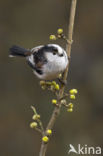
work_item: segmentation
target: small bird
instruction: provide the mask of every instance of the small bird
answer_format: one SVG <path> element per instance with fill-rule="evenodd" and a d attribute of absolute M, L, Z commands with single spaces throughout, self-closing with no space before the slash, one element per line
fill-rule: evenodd
<path fill-rule="evenodd" d="M 45 80 L 50 80 L 58 78 L 59 74 L 63 73 L 66 68 L 68 64 L 68 58 L 66 52 L 63 48 L 56 44 L 48 44 L 46 45 L 42 45 L 35 47 L 31 49 L 26 49 L 15 45 L 10 48 L 10 57 L 18 56 L 25 57 L 29 66 L 33 69 L 33 73 L 40 79 Z"/>

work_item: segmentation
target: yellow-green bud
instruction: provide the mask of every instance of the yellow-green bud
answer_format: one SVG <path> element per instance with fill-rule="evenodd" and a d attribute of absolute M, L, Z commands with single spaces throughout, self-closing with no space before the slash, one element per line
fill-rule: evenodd
<path fill-rule="evenodd" d="M 77 89 L 72 89 L 68 92 L 71 94 L 77 94 L 78 93 Z"/>
<path fill-rule="evenodd" d="M 31 129 L 32 128 L 36 128 L 37 126 L 37 122 L 33 122 L 31 123 L 30 124 Z"/>
<path fill-rule="evenodd" d="M 63 99 L 61 100 L 61 104 L 62 104 L 66 105 L 66 101 L 67 100 Z"/>
<path fill-rule="evenodd" d="M 40 81 L 40 85 L 45 85 L 45 81 Z"/>
<path fill-rule="evenodd" d="M 40 87 L 44 90 L 47 88 L 45 87 L 47 86 L 43 85 Z"/>
<path fill-rule="evenodd" d="M 60 36 L 63 32 L 63 29 L 59 28 L 57 31 L 57 32 Z"/>
<path fill-rule="evenodd" d="M 58 78 L 62 78 L 62 74 L 59 74 Z"/>
<path fill-rule="evenodd" d="M 53 80 L 52 83 L 55 87 L 56 83 L 55 80 L 54 82 Z"/>
<path fill-rule="evenodd" d="M 73 108 L 70 108 L 66 110 L 69 112 L 73 112 Z"/>
<path fill-rule="evenodd" d="M 72 108 L 73 108 L 74 104 L 73 106 L 73 103 L 69 103 L 69 107 Z"/>
<path fill-rule="evenodd" d="M 60 88 L 58 84 L 56 84 L 55 87 L 56 90 L 59 90 Z"/>
<path fill-rule="evenodd" d="M 47 85 L 51 85 L 52 83 L 53 82 L 48 82 L 50 81 L 46 82 Z"/>
<path fill-rule="evenodd" d="M 57 100 L 56 99 L 52 99 L 52 104 L 57 104 Z"/>
<path fill-rule="evenodd" d="M 42 141 L 46 143 L 50 140 L 49 139 L 47 136 L 43 136 L 45 137 L 42 137 Z"/>
<path fill-rule="evenodd" d="M 52 131 L 53 130 L 49 129 L 45 132 L 49 135 L 53 134 L 52 133 Z"/>
<path fill-rule="evenodd" d="M 32 119 L 35 120 L 40 119 L 40 115 L 38 114 L 34 114 L 36 115 L 33 115 Z"/>
<path fill-rule="evenodd" d="M 54 89 L 54 85 L 53 86 L 52 84 L 50 88 L 52 92 Z"/>
<path fill-rule="evenodd" d="M 76 98 L 74 94 L 71 94 L 70 97 L 70 99 L 75 99 Z"/>
<path fill-rule="evenodd" d="M 52 40 L 56 40 L 56 36 L 54 35 L 50 35 L 49 39 Z"/>
<path fill-rule="evenodd" d="M 57 36 L 59 40 L 61 37 L 61 35 L 60 35 Z"/>

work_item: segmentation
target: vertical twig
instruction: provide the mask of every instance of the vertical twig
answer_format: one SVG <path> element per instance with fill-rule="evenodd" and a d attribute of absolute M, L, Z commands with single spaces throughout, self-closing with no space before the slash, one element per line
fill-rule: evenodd
<path fill-rule="evenodd" d="M 66 51 L 69 58 L 70 58 L 71 52 L 72 37 L 73 35 L 74 19 L 75 19 L 76 6 L 77 0 L 71 0 L 71 4 L 70 15 L 69 23 L 68 32 L 68 44 L 66 46 Z M 47 126 L 46 130 L 48 129 L 52 129 L 56 120 L 56 119 L 60 112 L 61 105 L 60 102 L 58 108 L 56 105 L 55 107 L 51 117 Z M 45 144 L 42 140 L 41 148 L 40 151 L 39 156 L 45 156 L 47 148 L 48 143 Z M 65 87 L 66 86 L 62 84 L 59 92 L 59 99 L 62 98 L 64 91 Z M 67 78 L 69 67 L 69 63 L 68 66 L 65 71 L 63 75 L 63 80 L 65 81 Z"/>

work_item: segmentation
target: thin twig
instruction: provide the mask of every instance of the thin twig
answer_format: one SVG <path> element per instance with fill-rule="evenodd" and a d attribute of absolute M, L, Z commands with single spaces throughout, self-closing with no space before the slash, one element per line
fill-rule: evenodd
<path fill-rule="evenodd" d="M 40 119 L 37 120 L 41 129 L 42 135 L 44 135 L 45 131 L 44 133 L 44 128 L 42 123 Z"/>
<path fill-rule="evenodd" d="M 35 130 L 36 130 L 43 135 L 41 129 L 40 129 L 36 127 Z"/>
<path fill-rule="evenodd" d="M 74 22 L 76 7 L 77 0 L 71 0 L 71 4 L 70 15 L 69 23 L 68 32 L 68 41 L 69 41 L 66 46 L 66 49 L 68 57 L 70 58 L 71 52 L 72 37 L 73 33 Z M 61 106 L 61 101 L 59 104 L 59 107 L 55 107 L 51 117 L 47 126 L 46 130 L 48 129 L 52 129 L 56 120 L 58 115 L 59 115 Z M 41 148 L 40 151 L 39 156 L 45 156 L 47 148 L 48 143 L 45 144 L 42 140 Z M 61 84 L 61 87 L 59 93 L 59 99 L 61 99 L 63 97 L 65 86 L 64 84 Z M 63 75 L 63 80 L 64 82 L 67 78 L 69 68 L 69 64 L 68 62 L 68 66 L 65 71 Z"/>
<path fill-rule="evenodd" d="M 40 119 L 36 119 L 40 127 L 40 129 L 38 128 L 35 129 L 40 132 L 40 134 L 41 132 L 43 136 L 44 134 L 44 128 L 41 120 Z M 39 115 L 38 114 L 34 106 L 31 106 L 31 108 L 33 111 L 35 115 Z"/>
<path fill-rule="evenodd" d="M 63 97 L 60 98 L 60 101 L 68 97 L 70 95 L 65 93 Z"/>

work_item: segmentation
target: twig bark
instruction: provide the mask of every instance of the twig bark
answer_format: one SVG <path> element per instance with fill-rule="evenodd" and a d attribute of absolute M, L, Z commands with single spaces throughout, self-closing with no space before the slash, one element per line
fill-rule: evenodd
<path fill-rule="evenodd" d="M 68 42 L 66 46 L 66 50 L 68 57 L 69 58 L 70 58 L 71 52 L 72 37 L 73 35 L 74 19 L 75 19 L 76 6 L 77 0 L 71 0 L 71 4 L 70 15 L 69 23 L 68 32 Z M 48 129 L 52 129 L 56 120 L 58 115 L 59 115 L 61 107 L 61 103 L 59 103 L 59 106 L 55 106 L 54 110 L 47 126 L 46 130 Z M 39 156 L 45 156 L 48 144 L 49 143 L 44 143 L 42 140 L 40 151 Z M 61 87 L 59 93 L 59 97 L 57 98 L 61 99 L 64 93 L 65 85 L 63 84 L 61 84 Z M 65 71 L 63 75 L 63 81 L 66 81 L 67 79 L 68 72 L 69 68 L 69 63 L 68 66 Z"/>

